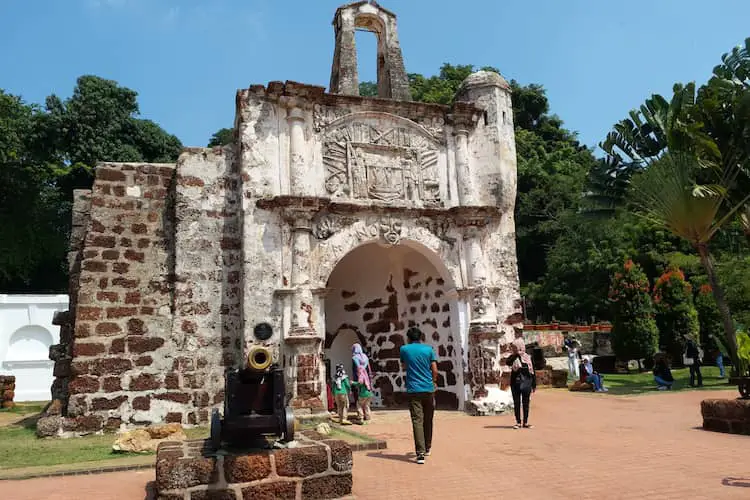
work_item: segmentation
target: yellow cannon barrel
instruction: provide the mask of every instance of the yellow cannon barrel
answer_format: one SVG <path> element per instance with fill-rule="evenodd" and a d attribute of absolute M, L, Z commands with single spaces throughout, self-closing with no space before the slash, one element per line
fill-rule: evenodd
<path fill-rule="evenodd" d="M 247 365 L 249 369 L 257 371 L 264 371 L 272 364 L 272 353 L 268 348 L 261 346 L 252 346 L 249 351 L 247 359 Z"/>

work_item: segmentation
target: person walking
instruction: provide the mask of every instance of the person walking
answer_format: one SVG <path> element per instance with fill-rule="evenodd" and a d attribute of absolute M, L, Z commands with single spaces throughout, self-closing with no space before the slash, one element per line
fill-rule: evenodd
<path fill-rule="evenodd" d="M 511 374 L 510 383 L 513 400 L 516 423 L 513 428 L 518 430 L 522 425 L 525 429 L 534 427 L 528 423 L 530 399 L 531 393 L 536 391 L 536 376 L 531 358 L 526 352 L 524 340 L 521 338 L 516 338 L 511 345 L 512 354 L 508 358 L 506 362 L 511 368 Z M 523 422 L 521 419 L 521 405 L 523 405 Z"/>
<path fill-rule="evenodd" d="M 343 364 L 336 364 L 332 390 L 335 400 L 340 425 L 351 425 L 351 423 L 348 419 L 349 399 L 349 394 L 351 391 L 350 381 L 347 375 Z"/>
<path fill-rule="evenodd" d="M 568 359 L 568 368 L 569 378 L 576 380 L 580 378 L 579 367 L 579 358 L 580 344 L 574 335 L 566 334 L 563 346 L 567 353 Z"/>
<path fill-rule="evenodd" d="M 437 357 L 433 348 L 421 342 L 423 332 L 417 327 L 410 327 L 407 332 L 408 344 L 400 347 L 400 359 L 406 373 L 406 386 L 409 402 L 409 407 L 413 430 L 413 434 L 417 464 L 425 464 L 425 457 L 430 455 L 433 435 L 433 421 L 435 406 L 434 393 L 436 389 L 438 373 L 437 366 Z"/>
<path fill-rule="evenodd" d="M 712 334 L 711 333 L 710 338 L 714 343 L 716 347 L 715 354 L 716 355 L 715 360 L 717 367 L 719 368 L 720 374 L 719 378 L 721 379 L 725 378 L 724 358 L 728 356 L 728 351 L 719 337 Z"/>
<path fill-rule="evenodd" d="M 690 378 L 689 382 L 691 387 L 696 387 L 696 377 L 697 379 L 697 387 L 703 387 L 703 380 L 700 368 L 702 359 L 700 350 L 695 342 L 692 338 L 685 336 L 686 340 L 686 348 L 684 356 L 684 363 L 689 366 L 690 374 Z"/>
<path fill-rule="evenodd" d="M 356 388 L 358 395 L 356 406 L 360 424 L 364 424 L 371 419 L 370 407 L 373 394 L 371 381 L 373 377 L 372 370 L 369 359 L 364 353 L 362 347 L 358 342 L 352 345 L 352 354 L 353 365 L 355 369 L 354 378 L 355 383 L 352 385 Z"/>

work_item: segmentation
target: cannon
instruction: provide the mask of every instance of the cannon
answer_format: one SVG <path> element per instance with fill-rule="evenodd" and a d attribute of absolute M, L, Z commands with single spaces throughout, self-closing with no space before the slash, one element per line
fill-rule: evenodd
<path fill-rule="evenodd" d="M 268 348 L 254 345 L 248 352 L 245 365 L 242 369 L 230 368 L 225 371 L 225 393 L 223 419 L 217 408 L 213 410 L 211 418 L 210 441 L 213 448 L 217 450 L 224 444 L 236 448 L 258 446 L 265 436 L 277 436 L 288 442 L 294 439 L 295 420 L 293 410 L 285 405 L 286 395 L 283 369 L 277 363 L 273 363 L 272 354 Z M 271 337 L 270 325 L 263 323 L 255 326 L 255 337 L 264 340 Z"/>

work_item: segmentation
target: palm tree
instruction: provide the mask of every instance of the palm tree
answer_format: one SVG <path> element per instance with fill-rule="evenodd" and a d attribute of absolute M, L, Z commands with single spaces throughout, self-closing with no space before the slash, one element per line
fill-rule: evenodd
<path fill-rule="evenodd" d="M 739 210 L 743 209 L 750 199 L 750 194 L 738 201 L 731 200 L 728 190 L 735 185 L 737 178 L 741 173 L 741 164 L 726 162 L 720 166 L 702 161 L 692 153 L 680 152 L 667 152 L 651 164 L 649 168 L 633 177 L 630 188 L 631 199 L 642 215 L 692 244 L 700 257 L 701 263 L 707 274 L 718 307 L 721 314 L 726 339 L 735 370 L 738 365 L 737 342 L 732 317 L 721 286 L 716 275 L 714 262 L 708 244 L 720 228 L 734 217 Z M 698 179 L 712 178 L 712 184 L 697 184 Z"/>

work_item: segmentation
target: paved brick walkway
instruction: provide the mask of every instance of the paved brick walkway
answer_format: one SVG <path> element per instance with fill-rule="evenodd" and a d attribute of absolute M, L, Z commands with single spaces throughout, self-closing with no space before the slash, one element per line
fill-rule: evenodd
<path fill-rule="evenodd" d="M 493 499 L 497 498 L 582 499 L 656 498 L 683 499 L 750 498 L 750 437 L 718 434 L 702 431 L 699 402 L 706 397 L 736 397 L 736 391 L 664 393 L 629 398 L 546 390 L 537 393 L 532 402 L 532 420 L 536 428 L 529 430 L 512 430 L 513 417 L 507 416 L 479 418 L 441 411 L 437 416 L 433 455 L 424 466 L 413 463 L 410 423 L 406 411 L 377 412 L 374 423 L 362 430 L 388 440 L 389 449 L 382 452 L 362 452 L 355 455 L 355 494 L 360 499 Z M 12 500 L 69 500 L 85 498 L 108 500 L 147 498 L 147 483 L 154 479 L 151 470 L 111 474 L 0 483 L 0 498 Z"/>

